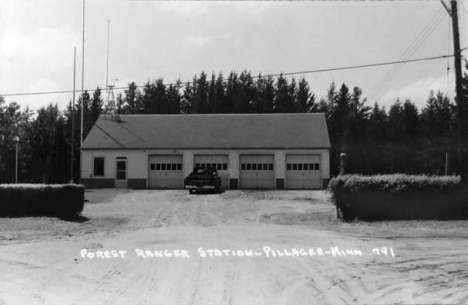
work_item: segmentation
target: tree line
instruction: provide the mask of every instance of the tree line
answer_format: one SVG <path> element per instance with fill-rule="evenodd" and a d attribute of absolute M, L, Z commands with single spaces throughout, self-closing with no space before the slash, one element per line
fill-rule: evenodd
<path fill-rule="evenodd" d="M 96 88 L 92 94 L 84 91 L 73 108 L 70 102 L 68 107 L 62 111 L 55 105 L 51 104 L 33 112 L 29 108 L 23 109 L 15 102 L 7 103 L 0 95 L 0 183 L 10 183 L 15 181 L 15 136 L 19 136 L 19 182 L 63 183 L 70 182 L 72 146 L 74 147 L 74 182 L 79 180 L 80 111 L 83 107 L 83 138 L 87 135 L 101 113 L 131 114 L 252 113 L 307 113 L 318 112 L 325 113 L 331 144 L 331 174 L 336 175 L 339 171 L 339 156 L 343 151 L 348 155 L 346 171 L 352 173 L 370 174 L 387 173 L 419 173 L 443 175 L 445 171 L 447 152 L 449 157 L 448 174 L 458 174 L 458 141 L 457 108 L 454 102 L 440 92 L 429 92 L 425 106 L 419 110 L 411 100 L 397 100 L 387 109 L 378 104 L 368 105 L 361 88 L 331 83 L 326 95 L 318 100 L 306 79 L 288 79 L 282 75 L 277 77 L 254 75 L 244 70 L 241 74 L 232 71 L 226 78 L 221 73 L 208 76 L 204 71 L 194 77 L 191 82 L 183 83 L 178 81 L 173 84 L 165 84 L 162 78 L 148 82 L 140 88 L 133 82 L 129 84 L 123 94 L 118 94 L 113 105 L 104 104 L 102 89 Z M 466 74 L 463 81 L 464 92 L 468 94 L 468 77 Z M 72 131 L 73 116 L 75 124 Z"/>

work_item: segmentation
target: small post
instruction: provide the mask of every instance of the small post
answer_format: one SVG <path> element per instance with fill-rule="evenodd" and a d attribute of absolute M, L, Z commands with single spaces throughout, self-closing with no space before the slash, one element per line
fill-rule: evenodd
<path fill-rule="evenodd" d="M 13 140 L 15 143 L 16 148 L 15 159 L 15 184 L 19 183 L 18 182 L 18 154 L 19 142 L 20 140 L 18 136 L 15 136 L 13 139 Z"/>
<path fill-rule="evenodd" d="M 338 174 L 343 175 L 344 175 L 345 171 L 346 163 L 346 159 L 347 157 L 346 153 L 341 153 L 340 156 L 340 173 Z"/>

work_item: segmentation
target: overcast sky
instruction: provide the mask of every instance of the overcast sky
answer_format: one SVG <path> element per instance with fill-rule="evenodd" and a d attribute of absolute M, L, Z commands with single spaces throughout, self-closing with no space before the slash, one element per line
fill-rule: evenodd
<path fill-rule="evenodd" d="M 139 85 L 162 77 L 168 84 L 179 78 L 184 82 L 203 71 L 212 73 L 249 70 L 254 74 L 272 74 L 360 65 L 444 55 L 453 52 L 451 19 L 439 1 L 301 1 L 297 2 L 261 1 L 216 1 L 206 2 L 95 0 L 85 0 L 85 89 L 105 88 L 106 83 L 107 30 L 110 19 L 110 40 L 109 79 L 117 79 L 114 83 L 118 88 L 134 81 Z M 71 90 L 73 85 L 73 48 L 77 47 L 77 89 L 81 89 L 82 27 L 82 0 L 57 1 L 37 0 L 0 0 L 0 95 L 4 94 L 64 90 Z M 388 107 L 398 97 L 412 99 L 418 107 L 424 106 L 430 89 L 441 90 L 454 97 L 454 79 L 453 58 L 449 58 L 450 73 L 447 78 L 447 59 L 406 64 L 386 78 L 395 67 L 389 66 L 342 71 L 297 75 L 296 79 L 303 76 L 308 80 L 312 90 L 318 98 L 324 97 L 331 82 L 361 87 L 370 105 L 376 101 Z M 63 109 L 73 96 L 69 93 L 31 96 L 7 96 L 7 102 L 16 101 L 22 105 L 36 109 L 51 102 L 56 103 Z M 459 1 L 461 47 L 468 47 L 467 1 Z"/>

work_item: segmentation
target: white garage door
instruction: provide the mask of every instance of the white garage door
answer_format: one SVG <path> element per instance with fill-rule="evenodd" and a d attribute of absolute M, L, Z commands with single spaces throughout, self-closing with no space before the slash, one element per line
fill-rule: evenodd
<path fill-rule="evenodd" d="M 321 189 L 320 159 L 320 155 L 286 155 L 286 189 Z"/>
<path fill-rule="evenodd" d="M 182 167 L 183 159 L 182 155 L 154 155 L 149 157 L 149 188 L 159 188 L 178 189 L 183 188 L 183 174 Z"/>
<path fill-rule="evenodd" d="M 207 166 L 216 168 L 219 176 L 221 177 L 221 184 L 224 189 L 228 188 L 229 179 L 228 168 L 228 155 L 195 155 L 194 162 L 195 166 L 199 166 L 203 167 Z"/>
<path fill-rule="evenodd" d="M 274 170 L 274 155 L 240 155 L 240 187 L 244 188 L 275 189 Z"/>

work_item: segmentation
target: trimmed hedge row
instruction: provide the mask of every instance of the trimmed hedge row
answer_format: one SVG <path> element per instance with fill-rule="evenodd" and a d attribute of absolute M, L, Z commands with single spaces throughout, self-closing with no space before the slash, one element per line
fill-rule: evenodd
<path fill-rule="evenodd" d="M 70 217 L 78 216 L 82 211 L 84 207 L 84 193 L 85 189 L 83 185 L 68 184 L 60 185 L 30 184 L 0 184 L 0 217 L 37 216 Z"/>
<path fill-rule="evenodd" d="M 460 183 L 460 178 L 456 176 L 427 176 L 423 175 L 415 176 L 401 174 L 391 175 L 364 176 L 358 175 L 345 175 L 334 178 L 330 181 L 329 187 L 335 205 L 336 205 L 338 217 L 346 221 L 357 219 L 369 221 L 384 220 L 427 220 L 468 219 L 468 207 L 463 198 L 464 191 Z"/>

